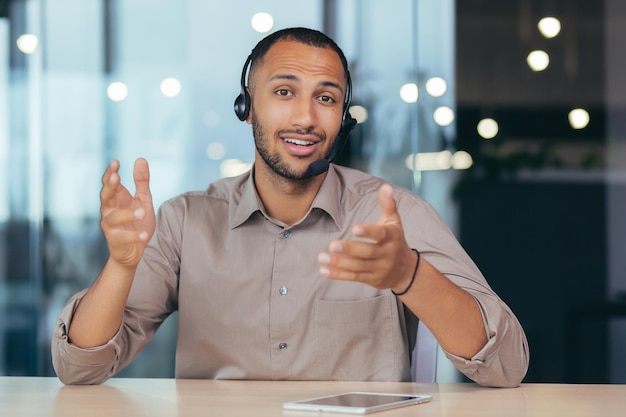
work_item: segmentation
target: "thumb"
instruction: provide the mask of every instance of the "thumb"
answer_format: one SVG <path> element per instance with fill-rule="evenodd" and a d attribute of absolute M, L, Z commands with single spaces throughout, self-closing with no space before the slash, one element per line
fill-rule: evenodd
<path fill-rule="evenodd" d="M 152 202 L 151 194 L 149 186 L 150 175 L 148 163 L 144 158 L 140 158 L 135 161 L 133 176 L 135 184 L 136 192 L 136 196 L 140 198 L 143 202 Z"/>
<path fill-rule="evenodd" d="M 391 223 L 400 224 L 401 220 L 400 216 L 397 210 L 396 202 L 393 197 L 393 189 L 390 184 L 385 184 L 380 187 L 379 192 L 379 202 L 381 209 L 381 213 L 378 224 L 387 224 Z"/>

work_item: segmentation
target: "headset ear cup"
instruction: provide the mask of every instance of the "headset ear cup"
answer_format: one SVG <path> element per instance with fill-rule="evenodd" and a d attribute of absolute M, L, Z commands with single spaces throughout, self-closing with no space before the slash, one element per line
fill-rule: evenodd
<path fill-rule="evenodd" d="M 339 155 L 345 146 L 347 142 L 349 136 L 351 132 L 357 123 L 356 119 L 352 117 L 350 113 L 346 111 L 342 120 L 341 127 L 330 155 L 328 159 L 331 163 Z"/>
<path fill-rule="evenodd" d="M 350 133 L 357 123 L 356 119 L 352 117 L 348 110 L 346 113 L 343 118 L 339 135 L 343 137 L 347 137 Z"/>
<path fill-rule="evenodd" d="M 239 120 L 244 121 L 248 118 L 250 107 L 250 97 L 247 91 L 245 90 L 239 95 L 237 97 L 234 104 L 234 110 Z"/>
<path fill-rule="evenodd" d="M 242 71 L 240 84 L 241 92 L 237 97 L 234 103 L 234 110 L 236 114 L 240 121 L 244 121 L 248 118 L 251 106 L 251 99 L 247 89 L 246 88 L 246 75 L 248 68 L 251 63 L 252 59 L 252 53 L 247 58 Z"/>

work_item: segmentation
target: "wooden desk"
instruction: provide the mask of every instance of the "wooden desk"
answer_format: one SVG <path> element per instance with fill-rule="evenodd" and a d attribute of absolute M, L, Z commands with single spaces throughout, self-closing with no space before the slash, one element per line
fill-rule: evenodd
<path fill-rule="evenodd" d="M 55 378 L 13 377 L 0 377 L 0 415 L 8 417 L 67 417 L 71 416 L 82 417 L 186 416 L 249 417 L 312 417 L 322 415 L 315 412 L 294 412 L 281 409 L 281 402 L 350 391 L 370 391 L 429 394 L 433 396 L 433 402 L 372 414 L 376 416 L 446 416 L 511 417 L 524 416 L 559 417 L 594 416 L 605 417 L 626 415 L 626 385 L 596 385 L 526 384 L 514 389 L 497 389 L 483 388 L 471 383 L 440 384 L 343 382 L 277 382 L 152 379 L 113 379 L 100 386 L 64 386 Z"/>

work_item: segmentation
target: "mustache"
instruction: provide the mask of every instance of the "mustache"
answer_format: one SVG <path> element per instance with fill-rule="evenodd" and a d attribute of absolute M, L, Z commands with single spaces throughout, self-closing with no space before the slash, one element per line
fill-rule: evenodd
<path fill-rule="evenodd" d="M 321 141 L 325 141 L 326 140 L 326 136 L 325 134 L 321 132 L 317 132 L 312 128 L 308 129 L 287 129 L 279 130 L 277 133 L 278 136 L 284 136 L 289 134 L 304 135 L 313 135 L 318 137 Z"/>

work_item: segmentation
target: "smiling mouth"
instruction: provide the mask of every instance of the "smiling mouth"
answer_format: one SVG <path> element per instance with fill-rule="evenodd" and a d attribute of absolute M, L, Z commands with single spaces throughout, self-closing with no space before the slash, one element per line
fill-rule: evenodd
<path fill-rule="evenodd" d="M 291 138 L 285 138 L 284 141 L 288 143 L 294 144 L 300 146 L 310 146 L 316 143 L 313 142 L 311 141 L 300 140 Z"/>

